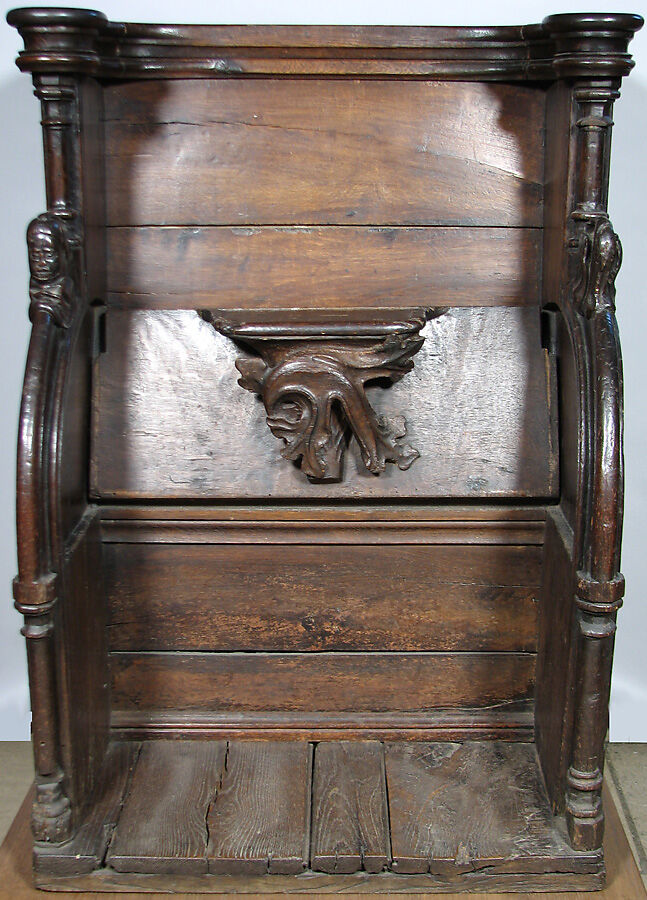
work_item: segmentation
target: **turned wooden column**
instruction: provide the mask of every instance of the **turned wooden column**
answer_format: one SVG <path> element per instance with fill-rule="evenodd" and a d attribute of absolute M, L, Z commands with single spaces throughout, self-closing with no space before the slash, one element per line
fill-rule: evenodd
<path fill-rule="evenodd" d="M 544 21 L 557 45 L 553 64 L 558 76 L 570 83 L 572 94 L 571 140 L 572 172 L 571 200 L 566 227 L 568 277 L 561 300 L 571 337 L 579 381 L 580 417 L 578 456 L 579 476 L 574 561 L 577 567 L 575 605 L 577 647 L 573 731 L 566 787 L 566 814 L 571 843 L 578 850 L 592 850 L 602 846 L 604 823 L 601 794 L 616 613 L 622 602 L 625 581 L 619 571 L 623 491 L 622 429 L 622 371 L 615 313 L 615 278 L 621 262 L 621 245 L 606 212 L 613 101 L 619 96 L 620 80 L 633 66 L 626 45 L 642 22 L 636 15 L 555 15 Z"/>
<path fill-rule="evenodd" d="M 32 815 L 32 830 L 36 841 L 61 842 L 72 836 L 76 816 L 63 766 L 60 736 L 61 718 L 56 636 L 60 590 L 59 566 L 62 550 L 58 526 L 58 466 L 60 419 L 67 358 L 80 316 L 79 290 L 83 271 L 81 231 L 80 110 L 79 95 L 81 72 L 91 71 L 97 57 L 93 50 L 98 27 L 106 18 L 86 10 L 13 10 L 7 20 L 19 30 L 26 46 L 19 59 L 21 69 L 32 72 L 36 97 L 41 103 L 46 185 L 47 211 L 30 223 L 27 235 L 31 275 L 29 311 L 32 327 L 24 382 L 18 444 L 17 483 L 18 575 L 14 582 L 15 607 L 24 615 L 32 711 L 32 731 L 36 778 L 36 793 Z M 43 32 L 41 26 L 44 21 L 57 27 Z"/>

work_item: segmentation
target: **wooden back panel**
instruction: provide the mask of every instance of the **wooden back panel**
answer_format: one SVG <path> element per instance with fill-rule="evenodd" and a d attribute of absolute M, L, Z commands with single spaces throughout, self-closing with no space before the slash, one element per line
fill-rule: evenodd
<path fill-rule="evenodd" d="M 108 296 L 109 304 L 163 307 L 212 306 L 221 308 L 535 304 L 539 302 L 543 195 L 544 92 L 526 87 L 476 83 L 300 80 L 180 81 L 114 84 L 105 90 Z"/>
<path fill-rule="evenodd" d="M 406 472 L 390 466 L 378 478 L 366 471 L 355 439 L 346 453 L 344 481 L 331 484 L 310 484 L 293 463 L 280 457 L 281 443 L 268 432 L 263 404 L 238 386 L 234 361 L 242 350 L 190 311 L 107 311 L 105 349 L 96 363 L 91 484 L 94 497 L 113 499 L 187 500 L 312 498 L 551 498 L 559 491 L 554 360 L 542 346 L 539 310 L 535 308 L 484 309 L 452 309 L 426 325 L 427 338 L 410 373 L 394 386 L 369 388 L 370 399 L 379 415 L 405 415 L 408 439 L 421 455 Z"/>
<path fill-rule="evenodd" d="M 287 80 L 173 81 L 110 85 L 105 89 L 107 284 L 105 326 L 94 377 L 91 490 L 100 501 L 269 503 L 270 522 L 239 521 L 242 507 L 216 520 L 163 522 L 143 505 L 140 520 L 105 522 L 104 532 L 111 641 L 113 724 L 126 734 L 216 732 L 222 728 L 310 734 L 386 733 L 530 736 L 543 527 L 541 520 L 500 533 L 498 524 L 457 525 L 447 547 L 446 524 L 412 523 L 413 507 L 382 507 L 380 524 L 354 522 L 350 546 L 347 511 L 313 525 L 314 501 L 553 499 L 559 494 L 555 362 L 544 346 L 540 316 L 542 253 L 544 91 L 513 85 L 414 81 Z M 198 317 L 198 309 L 346 309 L 442 307 L 447 311 L 429 323 L 413 370 L 392 387 L 368 387 L 369 399 L 380 416 L 406 415 L 408 439 L 421 455 L 407 472 L 390 465 L 378 478 L 368 473 L 352 440 L 341 483 L 315 485 L 278 452 L 281 447 L 268 430 L 262 403 L 238 386 L 234 361 L 244 350 Z"/>
<path fill-rule="evenodd" d="M 544 93 L 524 86 L 471 83 L 297 80 L 185 80 L 111 85 L 105 90 L 108 220 L 110 226 L 159 225 L 451 225 L 542 226 Z"/>

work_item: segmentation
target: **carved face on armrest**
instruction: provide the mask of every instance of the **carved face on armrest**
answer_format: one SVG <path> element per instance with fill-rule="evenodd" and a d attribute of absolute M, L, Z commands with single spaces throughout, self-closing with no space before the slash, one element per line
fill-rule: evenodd
<path fill-rule="evenodd" d="M 30 318 L 34 319 L 37 312 L 44 312 L 51 315 L 57 325 L 66 329 L 71 324 L 74 311 L 74 292 L 72 279 L 69 275 L 69 256 L 67 240 L 62 224 L 51 214 L 46 213 L 35 218 L 28 227 L 27 238 L 30 271 L 31 275 L 29 290 L 30 298 Z"/>

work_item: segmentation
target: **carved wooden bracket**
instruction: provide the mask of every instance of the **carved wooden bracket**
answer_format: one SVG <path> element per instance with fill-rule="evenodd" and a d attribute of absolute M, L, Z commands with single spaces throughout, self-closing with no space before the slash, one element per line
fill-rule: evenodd
<path fill-rule="evenodd" d="M 622 262 L 622 248 L 620 240 L 606 214 L 597 212 L 587 213 L 578 209 L 574 215 L 579 221 L 580 232 L 571 242 L 575 269 L 572 280 L 573 288 L 573 302 L 577 311 L 588 318 L 600 312 L 607 310 L 615 311 L 615 280 Z"/>
<path fill-rule="evenodd" d="M 270 432 L 285 442 L 282 454 L 284 458 L 300 462 L 301 471 L 313 482 L 337 482 L 342 479 L 344 450 L 351 436 L 357 440 L 366 469 L 377 475 L 384 471 L 387 462 L 395 463 L 402 470 L 408 469 L 420 453 L 403 440 L 407 431 L 405 418 L 379 416 L 367 400 L 365 384 L 379 380 L 397 381 L 413 368 L 413 357 L 425 342 L 419 333 L 428 317 L 441 314 L 442 310 L 370 310 L 370 318 L 362 319 L 357 311 L 336 311 L 330 314 L 287 311 L 236 312 L 202 311 L 201 316 L 221 333 L 255 351 L 258 357 L 242 356 L 235 361 L 240 374 L 239 385 L 263 398 Z"/>

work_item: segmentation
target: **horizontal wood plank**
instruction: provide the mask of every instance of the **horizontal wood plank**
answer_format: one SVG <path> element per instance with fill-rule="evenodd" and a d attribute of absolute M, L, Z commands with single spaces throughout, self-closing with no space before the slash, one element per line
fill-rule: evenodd
<path fill-rule="evenodd" d="M 498 703 L 530 699 L 534 693 L 535 654 L 509 653 L 262 653 L 150 653 L 112 653 L 112 701 L 114 710 L 277 711 L 417 711 L 442 707 L 483 707 Z"/>
<path fill-rule="evenodd" d="M 163 650 L 207 651 L 308 650 L 458 650 L 535 651 L 541 547 L 487 546 L 287 546 L 239 545 L 106 544 L 104 550 L 111 650 L 116 651 Z"/>
<path fill-rule="evenodd" d="M 463 520 L 458 517 L 442 521 L 424 520 L 401 510 L 400 514 L 408 518 L 398 520 L 397 516 L 380 519 L 378 509 L 374 513 L 376 521 L 364 521 L 351 515 L 340 519 L 309 517 L 304 509 L 300 517 L 295 510 L 283 511 L 282 518 L 247 518 L 244 514 L 227 519 L 217 511 L 210 517 L 183 520 L 179 517 L 155 518 L 163 510 L 148 507 L 149 519 L 121 516 L 128 513 L 127 507 L 105 509 L 105 513 L 120 517 L 103 519 L 102 532 L 105 543 L 194 544 L 334 545 L 447 545 L 482 544 L 539 546 L 543 544 L 544 523 L 539 519 L 507 521 L 503 520 Z M 185 509 L 184 515 L 199 516 L 200 508 Z"/>
<path fill-rule="evenodd" d="M 288 81 L 214 79 L 122 84 L 106 88 L 106 178 L 107 218 L 110 225 L 187 224 L 413 224 L 542 225 L 544 92 L 521 86 L 468 83 L 294 80 Z"/>
<path fill-rule="evenodd" d="M 310 813 L 312 762 L 312 745 L 305 741 L 276 743 L 270 742 L 236 741 L 229 744 L 226 769 L 222 784 L 209 811 L 207 821 L 210 837 L 208 850 L 209 870 L 212 874 L 299 874 L 308 867 L 310 830 Z"/>
<path fill-rule="evenodd" d="M 481 740 L 532 741 L 534 737 L 534 703 L 532 699 L 517 701 L 502 700 L 487 707 L 471 708 L 436 709 L 419 712 L 388 711 L 378 712 L 306 712 L 284 711 L 272 712 L 200 710 L 113 710 L 111 719 L 113 736 L 127 740 L 147 740 L 159 738 L 186 739 L 303 740 L 321 741 L 388 740 L 444 741 Z"/>
<path fill-rule="evenodd" d="M 548 498 L 559 491 L 554 362 L 542 346 L 539 310 L 524 308 L 451 309 L 425 326 L 425 343 L 416 356 L 414 369 L 390 388 L 369 385 L 367 392 L 378 415 L 406 417 L 407 439 L 421 454 L 406 472 L 390 465 L 378 478 L 367 472 L 355 440 L 350 441 L 344 464 L 343 483 L 311 484 L 293 463 L 280 457 L 281 443 L 269 432 L 262 403 L 238 385 L 235 361 L 243 351 L 192 311 L 107 310 L 105 351 L 98 358 L 94 380 L 91 491 L 98 499 L 261 499 L 318 498 L 350 500 L 424 498 Z"/>
<path fill-rule="evenodd" d="M 107 231 L 107 294 L 109 304 L 121 307 L 162 308 L 299 308 L 539 305 L 541 293 L 541 230 L 532 228 L 266 227 L 195 227 L 113 228 Z"/>
<path fill-rule="evenodd" d="M 543 530 L 547 512 L 546 504 L 532 502 L 521 504 L 437 504 L 433 503 L 373 505 L 358 503 L 353 504 L 297 505 L 290 504 L 232 505 L 157 504 L 153 507 L 147 504 L 102 504 L 97 511 L 101 519 L 104 540 L 122 540 L 122 538 L 111 538 L 109 529 L 122 523 L 146 528 L 150 522 L 155 528 L 164 523 L 178 522 L 181 527 L 191 522 L 212 524 L 222 522 L 234 525 L 238 523 L 300 523 L 356 523 L 361 528 L 370 524 L 380 528 L 380 523 L 421 524 L 435 531 L 437 540 L 441 531 L 457 524 L 474 529 L 479 541 L 487 542 L 486 535 L 490 531 L 520 528 L 538 529 L 534 539 L 496 540 L 503 543 L 543 543 Z M 133 531 L 129 540 L 137 540 Z"/>

